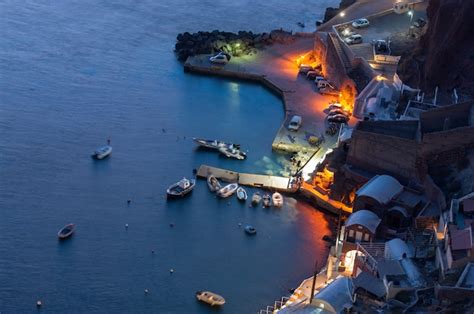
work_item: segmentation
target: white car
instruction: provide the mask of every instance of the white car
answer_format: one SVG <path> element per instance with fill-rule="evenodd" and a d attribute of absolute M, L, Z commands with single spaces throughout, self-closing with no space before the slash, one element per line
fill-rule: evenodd
<path fill-rule="evenodd" d="M 292 117 L 288 126 L 288 129 L 291 131 L 296 131 L 301 127 L 302 121 L 302 117 L 297 115 L 296 115 Z"/>
<path fill-rule="evenodd" d="M 349 45 L 358 44 L 362 43 L 362 36 L 358 34 L 354 34 L 344 39 L 345 43 Z"/>
<path fill-rule="evenodd" d="M 364 18 L 360 19 L 358 19 L 353 22 L 352 25 L 355 28 L 361 28 L 368 27 L 370 24 L 368 20 Z"/>
<path fill-rule="evenodd" d="M 210 59 L 209 59 L 211 63 L 222 64 L 227 64 L 229 62 L 228 57 L 224 54 L 218 53 L 220 54 L 218 54 L 214 56 L 210 57 Z"/>

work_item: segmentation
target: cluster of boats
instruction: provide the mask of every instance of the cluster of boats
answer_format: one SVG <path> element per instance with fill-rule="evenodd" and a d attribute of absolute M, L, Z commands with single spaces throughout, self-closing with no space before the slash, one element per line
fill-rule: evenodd
<path fill-rule="evenodd" d="M 227 143 L 222 141 L 202 139 L 197 138 L 193 138 L 194 142 L 201 147 L 207 149 L 215 150 L 228 158 L 232 158 L 242 160 L 246 158 L 246 153 L 240 150 L 240 145 L 238 144 Z"/>

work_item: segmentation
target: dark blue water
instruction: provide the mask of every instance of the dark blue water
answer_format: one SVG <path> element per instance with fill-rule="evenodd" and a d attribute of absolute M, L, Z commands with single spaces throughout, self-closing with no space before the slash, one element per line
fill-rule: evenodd
<path fill-rule="evenodd" d="M 204 163 L 249 172 L 278 172 L 281 157 L 271 153 L 271 143 L 283 117 L 281 100 L 260 86 L 185 74 L 172 52 L 177 32 L 218 29 L 263 31 L 280 27 L 297 30 L 295 23 L 300 20 L 310 24 L 322 15 L 324 7 L 337 1 L 303 1 L 295 3 L 279 0 L 264 2 L 242 1 L 29 1 L 5 0 L 0 5 L 0 313 L 36 313 L 35 301 L 41 299 L 44 313 L 82 312 L 87 313 L 204 313 L 216 311 L 195 301 L 194 291 L 204 289 L 218 292 L 228 300 L 221 313 L 251 313 L 272 303 L 310 273 L 316 258 L 322 258 L 327 251 L 320 237 L 329 232 L 326 217 L 308 205 L 288 198 L 282 210 L 251 209 L 234 199 L 218 200 L 208 192 L 205 182 L 200 181 L 191 197 L 168 203 L 165 198 L 165 187 L 184 176 L 192 176 L 192 169 Z M 239 142 L 249 150 L 249 158 L 244 162 L 225 159 L 209 152 L 196 151 L 191 140 L 193 136 L 215 138 Z M 113 139 L 113 157 L 96 163 L 90 157 L 90 152 L 109 138 Z M 75 222 L 78 230 L 72 239 L 59 243 L 55 233 L 68 222 Z M 247 237 L 238 223 L 251 223 L 259 230 L 256 237 Z M 133 200 L 128 208 L 126 199 Z"/>

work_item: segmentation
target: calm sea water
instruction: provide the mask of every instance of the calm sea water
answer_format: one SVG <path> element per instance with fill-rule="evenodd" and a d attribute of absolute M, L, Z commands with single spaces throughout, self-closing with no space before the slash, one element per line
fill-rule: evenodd
<path fill-rule="evenodd" d="M 165 187 L 184 176 L 192 176 L 192 169 L 204 163 L 237 170 L 278 172 L 281 157 L 271 153 L 271 142 L 283 117 L 281 100 L 260 86 L 199 76 L 184 74 L 172 51 L 177 32 L 215 29 L 267 31 L 279 27 L 297 30 L 296 22 L 302 21 L 311 26 L 335 0 L 320 0 L 291 2 L 280 0 L 256 2 L 247 0 L 225 1 L 100 0 L 32 1 L 3 0 L 0 7 L 0 313 L 35 313 L 35 300 L 42 299 L 44 313 L 254 313 L 288 292 L 312 271 L 315 259 L 321 259 L 328 252 L 320 238 L 329 232 L 328 218 L 308 205 L 289 198 L 282 210 L 250 208 L 234 199 L 219 200 L 209 193 L 205 182 L 199 181 L 191 197 L 173 202 L 165 200 Z M 242 143 L 249 151 L 249 158 L 243 162 L 225 159 L 210 152 L 197 151 L 191 140 L 193 136 L 216 138 Z M 194 292 L 203 289 L 215 291 L 226 297 L 228 303 L 218 311 L 195 301 Z M 109 160 L 94 163 L 89 153 L 111 137 L 114 154 Z M 55 233 L 69 221 L 77 224 L 77 232 L 70 240 L 59 243 Z M 258 235 L 250 238 L 237 226 L 251 222 L 258 230 Z"/>

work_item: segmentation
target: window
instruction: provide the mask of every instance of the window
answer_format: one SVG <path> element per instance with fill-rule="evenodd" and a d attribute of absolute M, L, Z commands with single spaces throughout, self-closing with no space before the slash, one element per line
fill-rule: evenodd
<path fill-rule="evenodd" d="M 350 228 L 348 236 L 352 238 L 353 236 L 354 238 L 354 230 L 351 230 Z"/>
<path fill-rule="evenodd" d="M 367 233 L 365 233 L 364 236 L 364 241 L 367 242 L 370 240 L 370 235 Z"/>

